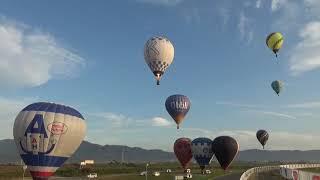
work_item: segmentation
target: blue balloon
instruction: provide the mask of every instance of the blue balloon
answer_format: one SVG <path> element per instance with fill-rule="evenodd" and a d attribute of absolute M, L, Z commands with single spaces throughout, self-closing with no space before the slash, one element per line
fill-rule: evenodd
<path fill-rule="evenodd" d="M 191 103 L 187 96 L 176 94 L 178 95 L 172 95 L 167 98 L 165 103 L 166 109 L 177 125 L 177 129 L 179 129 L 179 125 L 184 119 L 190 108 Z"/>
<path fill-rule="evenodd" d="M 212 140 L 208 138 L 202 137 L 201 137 L 193 140 L 191 144 L 192 152 L 194 159 L 196 160 L 200 167 L 202 171 L 206 167 L 204 166 L 208 166 L 214 154 L 212 150 Z"/>

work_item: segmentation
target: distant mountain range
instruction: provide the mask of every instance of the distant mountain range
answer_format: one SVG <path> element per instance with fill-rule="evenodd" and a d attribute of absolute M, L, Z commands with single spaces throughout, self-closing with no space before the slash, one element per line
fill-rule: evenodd
<path fill-rule="evenodd" d="M 79 162 L 86 159 L 94 160 L 98 163 L 103 163 L 113 161 L 117 161 L 121 163 L 122 159 L 126 162 L 165 162 L 176 161 L 175 155 L 172 152 L 168 152 L 160 150 L 148 150 L 137 147 L 132 147 L 116 145 L 104 145 L 104 146 L 84 141 L 74 155 L 69 159 L 69 163 Z M 301 151 L 295 150 L 296 151 L 284 150 L 271 151 L 254 149 L 252 150 L 248 150 L 240 151 L 237 157 L 237 160 L 244 161 L 320 161 L 320 150 Z M 0 140 L 0 163 L 15 163 L 20 162 L 20 158 L 16 149 L 16 145 L 12 139 L 6 139 L 4 140 Z"/>

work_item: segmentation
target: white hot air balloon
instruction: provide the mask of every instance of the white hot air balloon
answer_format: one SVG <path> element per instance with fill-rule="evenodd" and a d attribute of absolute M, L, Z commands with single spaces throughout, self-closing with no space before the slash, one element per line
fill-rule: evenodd
<path fill-rule="evenodd" d="M 42 180 L 47 179 L 54 174 L 54 173 L 77 149 L 79 147 L 85 136 L 86 130 L 86 124 L 82 115 L 76 110 L 70 107 L 58 104 L 43 102 L 37 102 L 29 105 L 22 110 L 15 119 L 13 130 L 14 139 L 19 153 L 24 162 L 27 166 L 34 180 Z"/>
<path fill-rule="evenodd" d="M 157 36 L 159 37 L 153 37 L 148 40 L 145 45 L 144 52 L 144 57 L 146 62 L 153 73 L 157 81 L 157 85 L 161 84 L 160 83 L 160 80 L 165 71 L 170 65 L 172 62 L 174 58 L 174 48 L 172 44 L 167 38 Z"/>

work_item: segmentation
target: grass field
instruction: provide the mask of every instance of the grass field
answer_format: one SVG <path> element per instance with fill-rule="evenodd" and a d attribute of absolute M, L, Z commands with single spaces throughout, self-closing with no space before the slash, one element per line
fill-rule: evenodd
<path fill-rule="evenodd" d="M 300 170 L 308 172 L 319 173 L 320 173 L 320 168 L 302 168 L 304 169 L 300 169 Z"/>
<path fill-rule="evenodd" d="M 145 180 L 145 176 L 139 176 L 140 172 L 145 171 L 145 164 L 132 164 L 134 163 L 122 164 L 114 162 L 113 163 L 103 164 L 96 164 L 93 166 L 84 168 L 80 170 L 78 164 L 69 164 L 65 165 L 58 170 L 55 174 L 58 177 L 67 177 L 63 179 L 85 179 L 86 175 L 93 172 L 98 173 L 99 179 L 114 180 Z M 206 169 L 210 169 L 213 173 L 209 175 L 201 175 L 200 170 L 196 164 L 191 164 L 193 179 L 201 180 L 205 180 L 212 179 L 215 177 L 231 173 L 239 172 L 243 172 L 249 168 L 266 164 L 251 163 L 245 162 L 236 162 L 232 165 L 228 171 L 224 172 L 216 162 L 214 162 Z M 182 175 L 183 171 L 178 163 L 151 163 L 148 169 L 149 175 L 148 180 L 152 179 L 157 180 L 172 180 L 175 175 L 178 174 Z M 21 166 L 13 165 L 0 165 L 0 179 L 21 179 L 23 171 Z M 160 171 L 161 175 L 159 177 L 151 176 L 151 173 L 155 171 Z M 170 173 L 165 173 L 166 169 L 170 169 L 174 172 Z M 25 173 L 25 177 L 31 177 L 27 170 Z"/>
<path fill-rule="evenodd" d="M 283 178 L 280 174 L 278 170 L 275 170 L 273 171 L 260 173 L 255 176 L 253 176 L 248 180 L 285 180 L 285 178 Z"/>

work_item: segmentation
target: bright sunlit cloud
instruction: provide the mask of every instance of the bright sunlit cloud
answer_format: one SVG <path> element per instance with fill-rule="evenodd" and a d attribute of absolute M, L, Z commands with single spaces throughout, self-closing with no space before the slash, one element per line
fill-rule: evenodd
<path fill-rule="evenodd" d="M 48 82 L 50 79 L 58 77 L 72 77 L 79 72 L 79 68 L 83 66 L 86 61 L 80 56 L 63 47 L 62 43 L 58 43 L 53 36 L 39 31 L 21 23 L 14 22 L 2 17 L 0 19 L 0 55 L 1 59 L 0 64 L 0 79 L 1 87 L 13 86 L 16 87 L 32 87 L 39 86 Z"/>

